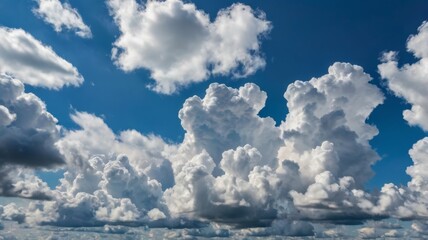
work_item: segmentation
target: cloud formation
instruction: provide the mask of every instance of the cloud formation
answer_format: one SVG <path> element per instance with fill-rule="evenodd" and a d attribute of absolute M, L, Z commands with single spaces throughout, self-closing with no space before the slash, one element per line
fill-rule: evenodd
<path fill-rule="evenodd" d="M 0 78 L 0 127 L 4 130 L 0 136 L 1 146 L 8 146 L 9 142 L 23 144 L 30 140 L 29 146 L 39 146 L 31 154 L 33 161 L 21 155 L 22 151 L 12 156 L 10 150 L 2 153 L 2 171 L 13 170 L 15 178 L 5 175 L 3 185 L 13 190 L 11 195 L 51 200 L 31 203 L 21 218 L 29 224 L 46 224 L 60 226 L 101 226 L 108 224 L 163 226 L 173 227 L 200 226 L 208 222 L 248 228 L 237 235 L 262 236 L 273 235 L 298 236 L 315 235 L 315 229 L 311 221 L 344 224 L 361 223 L 367 219 L 393 217 L 404 219 L 415 219 L 427 216 L 427 177 L 424 171 L 428 154 L 428 139 L 421 139 L 409 152 L 415 164 L 406 170 L 412 179 L 406 188 L 386 183 L 379 192 L 371 193 L 362 190 L 373 174 L 371 166 L 380 158 L 368 143 L 378 134 L 377 128 L 366 122 L 373 110 L 385 99 L 379 88 L 370 83 L 372 79 L 361 67 L 347 63 L 334 63 L 323 76 L 306 81 L 296 81 L 288 86 L 284 96 L 287 101 L 288 113 L 286 118 L 278 127 L 272 118 L 259 116 L 268 96 L 257 85 L 248 83 L 238 89 L 215 83 L 211 84 L 203 97 L 194 96 L 187 99 L 178 115 L 185 133 L 183 141 L 177 144 L 168 143 L 157 135 L 145 135 L 130 129 L 115 134 L 101 118 L 82 112 L 74 112 L 70 117 L 80 128 L 76 130 L 63 130 L 61 137 L 55 118 L 47 112 L 44 103 L 34 95 L 25 93 L 22 82 L 6 75 Z M 66 172 L 55 190 L 48 189 L 46 183 L 35 177 L 26 167 L 50 167 L 63 162 L 63 157 L 67 163 Z M 230 236 L 231 231 L 205 224 L 204 230 L 182 232 L 180 236 Z M 374 226 L 366 226 L 357 231 L 361 238 L 401 236 L 399 231 L 373 231 Z M 337 230 L 327 229 L 318 236 L 342 236 Z M 391 62 L 393 53 L 383 59 Z M 26 140 L 13 141 L 18 136 Z M 421 119 L 417 124 L 424 126 Z"/>
<path fill-rule="evenodd" d="M 428 40 L 428 22 L 424 22 L 418 29 L 418 34 L 410 36 L 407 43 L 407 50 L 413 54 L 415 58 L 419 59 L 416 63 L 410 64 L 405 64 L 401 67 L 398 67 L 397 54 L 396 52 L 388 52 L 384 54 L 383 59 L 384 62 L 378 66 L 379 72 L 382 78 L 386 80 L 388 87 L 395 95 L 404 99 L 411 104 L 411 109 L 405 110 L 403 114 L 404 119 L 411 125 L 417 125 L 426 131 L 428 131 L 428 105 L 427 99 L 428 91 L 426 87 L 427 81 L 428 55 L 428 46 L 426 43 Z"/>
<path fill-rule="evenodd" d="M 403 112 L 404 119 L 411 125 L 416 125 L 420 127 L 425 131 L 428 131 L 428 94 L 426 87 L 428 75 L 426 70 L 428 66 L 428 23 L 424 21 L 418 29 L 418 34 L 410 36 L 407 42 L 407 49 L 419 60 L 415 63 L 411 64 L 405 64 L 400 68 L 398 67 L 397 56 L 397 52 L 389 52 L 385 53 L 382 59 L 383 63 L 379 64 L 378 68 L 380 74 L 386 81 L 389 88 L 395 95 L 404 99 L 411 105 L 411 109 Z M 391 215 L 401 218 L 410 219 L 426 218 L 428 214 L 427 208 L 428 204 L 428 189 L 425 187 L 428 182 L 428 175 L 425 173 L 428 165 L 428 137 L 425 137 L 413 145 L 409 152 L 413 165 L 407 168 L 406 173 L 411 176 L 411 180 L 406 187 L 398 187 L 391 184 L 386 184 L 382 189 L 378 204 L 378 209 L 389 211 Z"/>
<path fill-rule="evenodd" d="M 119 135 L 115 135 L 102 119 L 87 113 L 77 112 L 72 115 L 72 119 L 82 128 L 74 131 L 65 131 L 64 135 L 57 145 L 61 153 L 63 153 L 67 162 L 67 170 L 56 189 L 51 192 L 54 201 L 32 203 L 29 207 L 26 217 L 28 223 L 35 224 L 49 224 L 59 226 L 98 226 L 108 223 L 137 223 L 162 222 L 169 215 L 168 210 L 162 200 L 163 186 L 167 187 L 174 184 L 170 162 L 162 156 L 170 147 L 163 140 L 156 136 L 145 136 L 133 130 L 121 132 Z"/>
<path fill-rule="evenodd" d="M 285 96 L 288 101 L 289 114 L 281 125 L 277 126 L 272 118 L 258 116 L 259 112 L 263 109 L 267 96 L 257 85 L 248 83 L 238 89 L 215 83 L 210 85 L 203 97 L 194 96 L 186 100 L 178 114 L 186 134 L 181 144 L 166 143 L 162 138 L 152 135 L 145 136 L 132 129 L 115 134 L 101 118 L 82 112 L 74 112 L 71 117 L 81 129 L 65 131 L 57 145 L 67 162 L 67 170 L 59 186 L 51 193 L 54 201 L 34 203 L 27 209 L 26 222 L 34 224 L 48 224 L 60 226 L 96 226 L 115 223 L 158 226 L 195 226 L 206 221 L 238 227 L 269 227 L 245 231 L 240 234 L 252 236 L 281 235 L 293 236 L 314 235 L 314 228 L 307 220 L 338 222 L 359 221 L 375 216 L 383 216 L 385 211 L 375 211 L 377 198 L 360 189 L 372 174 L 370 166 L 379 158 L 368 142 L 378 133 L 376 127 L 364 123 L 373 109 L 383 101 L 383 96 L 375 85 L 370 84 L 371 78 L 361 67 L 345 63 L 335 63 L 330 67 L 327 75 L 305 82 L 297 81 L 289 86 Z M 201 232 L 187 232 L 188 235 L 228 233 L 208 230 Z M 365 92 L 365 98 L 360 97 L 360 92 Z"/>
<path fill-rule="evenodd" d="M 151 78 L 157 82 L 150 87 L 155 91 L 166 94 L 172 94 L 182 87 L 194 82 L 200 82 L 206 80 L 211 74 L 227 76 L 231 75 L 236 78 L 245 77 L 254 73 L 265 66 L 265 61 L 260 51 L 261 45 L 261 38 L 271 30 L 271 23 L 265 19 L 264 13 L 254 11 L 248 6 L 241 4 L 236 4 L 220 11 L 214 21 L 211 21 L 208 15 L 191 3 L 185 3 L 180 0 L 154 1 L 148 1 L 144 4 L 140 4 L 133 0 L 120 1 L 116 0 L 107 0 L 110 12 L 119 28 L 121 34 L 114 44 L 112 52 L 112 58 L 117 66 L 127 72 L 142 68 L 150 70 Z"/>
<path fill-rule="evenodd" d="M 371 148 L 369 141 L 378 134 L 377 127 L 365 123 L 369 116 L 376 106 L 382 103 L 384 98 L 380 90 L 370 82 L 372 78 L 364 72 L 361 67 L 347 63 L 335 63 L 327 69 L 329 73 L 319 78 L 314 78 L 307 82 L 297 81 L 289 85 L 284 95 L 286 99 L 289 112 L 281 127 L 285 141 L 285 146 L 281 149 L 280 158 L 291 160 L 299 164 L 303 178 L 307 178 L 307 182 L 313 182 L 315 176 L 325 171 L 330 171 L 335 177 L 342 177 L 349 176 L 353 178 L 357 187 L 361 187 L 374 175 L 370 166 L 380 159 L 376 152 Z"/>
<path fill-rule="evenodd" d="M 34 94 L 25 92 L 23 83 L 18 80 L 6 75 L 0 75 L 0 82 L 0 124 L 0 170 L 1 174 L 0 181 L 0 194 L 8 196 L 18 196 L 30 198 L 47 198 L 46 193 L 49 189 L 46 184 L 36 177 L 31 175 L 26 169 L 55 167 L 64 163 L 63 157 L 55 145 L 60 136 L 57 121 L 46 109 L 45 104 Z"/>
<path fill-rule="evenodd" d="M 16 29 L 0 27 L 0 73 L 6 73 L 18 79 L 24 83 L 29 85 L 43 87 L 51 89 L 59 89 L 65 86 L 79 86 L 84 80 L 78 71 L 73 65 L 57 55 L 52 49 L 34 38 L 33 36 L 21 29 Z"/>
<path fill-rule="evenodd" d="M 72 7 L 68 2 L 63 3 L 59 0 L 37 0 L 38 7 L 33 9 L 34 14 L 42 19 L 53 27 L 56 32 L 60 32 L 63 31 L 63 28 L 70 30 L 80 37 L 85 38 L 92 38 L 92 33 L 89 27 L 83 22 L 82 18 L 76 9 L 72 8 Z"/>

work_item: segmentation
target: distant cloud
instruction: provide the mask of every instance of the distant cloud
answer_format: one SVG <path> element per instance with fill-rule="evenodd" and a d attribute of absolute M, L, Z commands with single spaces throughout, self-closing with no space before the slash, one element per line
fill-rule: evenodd
<path fill-rule="evenodd" d="M 64 28 L 68 30 L 74 31 L 77 36 L 84 38 L 91 38 L 92 34 L 90 28 L 83 22 L 82 18 L 76 9 L 72 8 L 72 7 L 68 2 L 63 3 L 59 0 L 36 0 L 38 4 L 38 7 L 33 9 L 34 14 L 39 17 L 43 19 L 46 23 L 51 24 L 56 32 L 61 32 Z"/>
<path fill-rule="evenodd" d="M 428 103 L 427 99 L 428 93 L 427 83 L 428 55 L 428 22 L 424 22 L 418 29 L 418 34 L 410 36 L 407 42 L 407 47 L 408 51 L 414 54 L 415 58 L 420 59 L 416 63 L 410 64 L 404 64 L 400 69 L 398 66 L 398 62 L 395 57 L 391 58 L 390 55 L 398 55 L 394 52 L 385 53 L 384 62 L 378 66 L 379 72 L 382 78 L 385 79 L 388 86 L 396 96 L 403 98 L 412 105 L 410 109 L 403 112 L 404 119 L 409 122 L 410 125 L 417 125 L 426 131 L 428 131 Z"/>
<path fill-rule="evenodd" d="M 231 75 L 236 78 L 245 77 L 254 73 L 265 66 L 265 61 L 261 52 L 261 38 L 271 30 L 271 23 L 266 20 L 263 13 L 254 11 L 248 6 L 241 4 L 235 4 L 219 12 L 215 20 L 211 22 L 209 16 L 192 3 L 185 3 L 180 0 L 154 1 L 148 1 L 144 4 L 140 4 L 133 0 L 107 0 L 110 12 L 119 28 L 121 34 L 114 44 L 112 52 L 112 57 L 116 65 L 127 72 L 142 68 L 147 69 L 151 72 L 151 77 L 157 82 L 151 87 L 155 91 L 166 94 L 172 94 L 182 87 L 191 83 L 205 81 L 211 74 L 227 76 Z"/>
<path fill-rule="evenodd" d="M 382 236 L 381 235 L 377 230 L 376 228 L 370 227 L 364 227 L 359 229 L 359 237 L 363 239 L 377 239 Z"/>
<path fill-rule="evenodd" d="M 424 21 L 418 29 L 418 34 L 410 36 L 407 42 L 407 49 L 419 60 L 412 64 L 405 64 L 401 67 L 398 67 L 397 52 L 389 52 L 384 54 L 383 63 L 378 65 L 379 73 L 386 82 L 388 87 L 395 95 L 404 99 L 411 105 L 411 109 L 403 112 L 404 119 L 411 125 L 416 125 L 420 127 L 425 131 L 428 131 L 428 90 L 427 86 L 428 82 L 428 23 Z M 428 165 L 428 137 L 425 137 L 414 144 L 409 154 L 414 164 L 406 169 L 406 173 L 412 177 L 406 187 L 399 187 L 392 184 L 385 184 L 381 192 L 376 210 L 388 211 L 390 214 L 400 218 L 413 219 L 424 218 L 428 217 L 428 212 L 427 208 L 428 202 L 428 175 L 426 172 Z M 413 226 L 423 226 L 417 224 Z"/>
<path fill-rule="evenodd" d="M 43 87 L 51 89 L 59 89 L 65 86 L 77 86 L 81 84 L 84 79 L 73 65 L 57 55 L 52 49 L 34 38 L 33 36 L 21 29 L 13 29 L 4 27 L 0 27 L 0 73 L 6 73 L 18 79 L 26 84 Z"/>

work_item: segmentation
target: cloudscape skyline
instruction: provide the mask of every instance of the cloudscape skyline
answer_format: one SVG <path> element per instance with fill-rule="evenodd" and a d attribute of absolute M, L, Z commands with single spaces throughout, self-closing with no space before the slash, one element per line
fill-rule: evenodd
<path fill-rule="evenodd" d="M 371 239 L 425 239 L 428 235 L 428 20 L 427 1 L 263 1 L 105 0 L 93 1 L 71 0 L 1 0 L 0 5 L 0 239 L 177 239 L 222 238 Z"/>

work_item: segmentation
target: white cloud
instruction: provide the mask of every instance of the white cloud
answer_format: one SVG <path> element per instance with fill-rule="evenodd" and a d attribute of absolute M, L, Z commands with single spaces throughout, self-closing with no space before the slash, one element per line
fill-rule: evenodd
<path fill-rule="evenodd" d="M 0 211 L 1 215 L 1 219 L 6 220 L 16 221 L 16 222 L 20 223 L 24 222 L 25 216 L 25 212 L 24 208 L 18 207 L 15 203 L 11 203 L 5 206 L 1 206 L 2 211 Z"/>
<path fill-rule="evenodd" d="M 194 82 L 200 82 L 206 80 L 210 74 L 240 77 L 244 77 L 252 74 L 266 65 L 260 50 L 261 46 L 260 38 L 269 32 L 271 25 L 265 18 L 263 13 L 255 12 L 248 6 L 241 4 L 235 4 L 228 8 L 220 11 L 212 23 L 208 15 L 191 3 L 184 3 L 180 0 L 154 1 L 149 1 L 142 5 L 133 0 L 120 1 L 116 0 L 108 0 L 110 12 L 122 33 L 113 45 L 112 56 L 114 63 L 126 72 L 142 68 L 147 69 L 151 72 L 151 76 L 156 82 L 152 87 L 155 91 L 167 94 L 172 94 L 182 87 Z"/>
<path fill-rule="evenodd" d="M 325 171 L 329 171 L 337 178 L 348 176 L 353 177 L 357 188 L 361 188 L 372 175 L 371 165 L 380 158 L 368 143 L 378 132 L 377 127 L 365 123 L 374 108 L 383 102 L 383 94 L 375 85 L 370 84 L 371 78 L 361 67 L 347 63 L 334 63 L 329 69 L 327 74 L 319 78 L 314 78 L 307 82 L 297 81 L 289 85 L 285 94 L 289 111 L 285 121 L 281 124 L 285 145 L 280 152 L 280 159 L 287 159 L 298 163 L 305 182 L 309 184 L 313 181 L 315 176 Z"/>
<path fill-rule="evenodd" d="M 67 160 L 67 170 L 56 189 L 51 192 L 53 201 L 33 204 L 29 208 L 26 221 L 35 224 L 48 224 L 60 226 L 94 226 L 106 223 L 126 222 L 133 223 L 148 223 L 154 221 L 162 221 L 169 216 L 168 210 L 162 200 L 163 195 L 162 184 L 170 185 L 174 183 L 171 166 L 162 155 L 169 147 L 162 139 L 156 136 L 145 136 L 133 130 L 125 131 L 116 136 L 102 119 L 87 113 L 77 112 L 72 115 L 72 119 L 82 128 L 72 131 L 65 131 L 64 135 L 57 145 Z M 125 154 L 129 154 L 129 158 Z"/>
<path fill-rule="evenodd" d="M 363 239 L 376 239 L 380 237 L 381 237 L 381 235 L 375 228 L 369 227 L 363 227 L 358 230 L 359 234 L 359 237 Z"/>
<path fill-rule="evenodd" d="M 43 19 L 47 23 L 52 25 L 56 32 L 61 32 L 65 28 L 68 30 L 74 31 L 77 36 L 84 38 L 92 38 L 92 33 L 89 27 L 83 22 L 82 18 L 76 9 L 72 8 L 72 7 L 68 2 L 63 3 L 59 0 L 36 0 L 38 4 L 38 7 L 33 9 L 34 14 Z"/>
<path fill-rule="evenodd" d="M 111 158 L 116 158 L 119 154 L 124 154 L 128 157 L 131 164 L 135 167 L 138 172 L 142 172 L 151 178 L 156 179 L 162 184 L 164 188 L 169 187 L 174 183 L 172 172 L 171 164 L 166 158 L 170 149 L 175 147 L 169 145 L 160 137 L 153 135 L 146 136 L 134 130 L 129 130 L 121 132 L 117 135 L 106 125 L 102 119 L 90 114 L 82 112 L 76 112 L 71 116 L 73 121 L 79 125 L 81 129 L 65 132 L 65 136 L 59 141 L 58 145 L 60 150 L 66 158 L 69 165 L 81 167 L 87 165 L 88 160 L 97 155 L 102 155 Z"/>
<path fill-rule="evenodd" d="M 411 109 L 403 111 L 404 119 L 409 122 L 410 125 L 417 125 L 426 131 L 428 131 L 428 103 L 427 99 L 428 91 L 426 87 L 428 80 L 427 76 L 428 62 L 428 44 L 425 43 L 428 41 L 428 23 L 424 22 L 418 29 L 419 33 L 410 37 L 407 43 L 408 52 L 409 51 L 414 54 L 414 56 L 420 60 L 412 64 L 405 64 L 399 68 L 396 57 L 392 57 L 384 58 L 385 61 L 378 66 L 379 72 L 382 78 L 386 79 L 388 87 L 393 91 L 396 96 L 403 98 L 409 103 L 411 104 Z M 395 52 L 385 53 L 390 55 Z"/>
<path fill-rule="evenodd" d="M 408 51 L 414 54 L 415 58 L 419 59 L 416 63 L 410 64 L 405 64 L 399 68 L 396 58 L 397 52 L 389 52 L 384 54 L 383 61 L 378 67 L 380 75 L 385 79 L 390 90 L 397 96 L 405 99 L 411 105 L 411 109 L 403 112 L 404 119 L 411 125 L 419 125 L 423 130 L 428 131 L 428 92 L 426 87 L 428 76 L 428 23 L 424 21 L 418 29 L 418 33 L 409 37 L 407 44 Z M 412 177 L 407 187 L 398 187 L 391 184 L 385 184 L 381 192 L 375 211 L 385 211 L 392 215 L 401 218 L 419 218 L 428 216 L 428 189 L 426 185 L 428 182 L 428 175 L 425 173 L 428 166 L 428 138 L 426 137 L 414 144 L 409 153 L 414 165 L 407 168 L 406 172 Z"/>
<path fill-rule="evenodd" d="M 360 189 L 371 176 L 371 165 L 379 158 L 368 142 L 377 134 L 377 129 L 365 122 L 374 108 L 383 102 L 383 95 L 375 85 L 370 84 L 371 79 L 361 67 L 345 63 L 335 63 L 329 69 L 329 74 L 305 82 L 297 81 L 290 85 L 285 94 L 289 110 L 286 120 L 278 128 L 272 118 L 259 116 L 259 112 L 263 109 L 267 96 L 256 84 L 246 84 L 238 89 L 215 83 L 210 85 L 203 97 L 194 96 L 187 99 L 179 113 L 182 126 L 186 133 L 183 142 L 171 145 L 156 135 L 144 135 L 134 130 L 114 133 L 102 119 L 84 112 L 74 112 L 71 117 L 80 128 L 75 130 L 64 130 L 62 138 L 56 144 L 67 163 L 66 171 L 60 185 L 49 193 L 53 201 L 35 202 L 26 210 L 25 221 L 31 224 L 47 224 L 61 226 L 98 226 L 106 224 L 143 224 L 174 227 L 195 226 L 206 220 L 223 224 L 238 224 L 242 227 L 256 227 L 269 225 L 269 228 L 243 231 L 244 235 L 262 236 L 271 235 L 314 235 L 314 227 L 304 220 L 313 220 L 337 223 L 360 223 L 368 218 L 392 216 L 402 218 L 425 216 L 423 210 L 425 202 L 419 202 L 421 194 L 425 194 L 423 185 L 425 176 L 419 169 L 424 167 L 425 144 L 416 145 L 412 154 L 416 165 L 407 171 L 415 180 L 406 188 L 398 188 L 392 184 L 384 186 L 378 194 L 371 194 Z M 15 99 L 24 93 L 22 83 L 10 80 L 0 91 L 0 99 Z M 5 128 L 14 125 L 19 119 L 20 113 L 1 102 Z M 224 236 L 231 233 L 221 228 L 184 232 L 179 236 Z M 18 184 L 31 189 L 43 189 L 44 184 L 33 180 L 34 184 Z M 57 127 L 55 122 L 48 126 Z"/>
<path fill-rule="evenodd" d="M 275 122 L 271 117 L 263 118 L 258 115 L 259 111 L 264 107 L 267 96 L 256 84 L 246 84 L 242 87 L 238 89 L 233 89 L 221 84 L 214 83 L 209 86 L 203 99 L 196 96 L 188 98 L 179 112 L 179 116 L 182 126 L 186 132 L 184 141 L 181 145 L 179 151 L 186 156 L 173 157 L 172 162 L 175 171 L 179 171 L 180 165 L 190 157 L 187 156 L 194 156 L 200 153 L 204 150 L 212 157 L 214 162 L 218 165 L 221 161 L 223 152 L 248 144 L 256 148 L 263 157 L 263 163 L 276 168 L 278 163 L 277 156 L 278 149 L 282 143 L 280 136 L 280 130 L 275 126 Z M 215 175 L 219 175 L 223 171 L 219 171 L 219 166 L 216 166 L 214 172 Z"/>
<path fill-rule="evenodd" d="M 83 78 L 75 67 L 71 64 L 57 55 L 52 49 L 34 38 L 33 36 L 21 29 L 15 29 L 0 27 L 0 73 L 6 73 L 13 76 L 26 84 L 54 89 L 59 89 L 65 86 L 78 86 L 83 82 Z"/>

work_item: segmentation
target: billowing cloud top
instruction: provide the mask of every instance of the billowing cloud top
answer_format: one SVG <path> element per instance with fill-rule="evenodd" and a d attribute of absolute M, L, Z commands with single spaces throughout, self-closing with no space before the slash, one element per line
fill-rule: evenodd
<path fill-rule="evenodd" d="M 254 11 L 248 6 L 241 4 L 235 4 L 228 8 L 220 11 L 212 23 L 208 15 L 191 3 L 184 3 L 180 0 L 154 1 L 149 1 L 142 5 L 133 0 L 108 0 L 108 5 L 116 23 L 119 27 L 121 34 L 114 44 L 112 56 L 117 66 L 126 71 L 130 71 L 141 68 L 149 69 L 151 76 L 156 82 L 152 87 L 157 92 L 168 94 L 176 92 L 179 87 L 206 80 L 210 74 L 231 75 L 235 77 L 244 77 L 254 73 L 265 66 L 265 61 L 260 52 L 260 38 L 270 30 L 271 26 L 270 22 L 266 20 L 263 13 Z"/>
<path fill-rule="evenodd" d="M 38 16 L 43 19 L 46 23 L 51 24 L 56 32 L 61 32 L 65 28 L 74 31 L 76 35 L 77 35 L 83 38 L 92 38 L 92 33 L 89 27 L 83 22 L 82 18 L 76 9 L 72 8 L 69 3 L 61 3 L 60 0 L 37 0 L 38 7 L 32 10 Z"/>
<path fill-rule="evenodd" d="M 6 73 L 18 79 L 24 83 L 34 86 L 45 87 L 51 89 L 59 89 L 65 86 L 77 86 L 81 84 L 84 79 L 73 65 L 57 55 L 52 49 L 34 38 L 33 36 L 21 29 L 15 29 L 0 27 L 0 73 Z"/>

